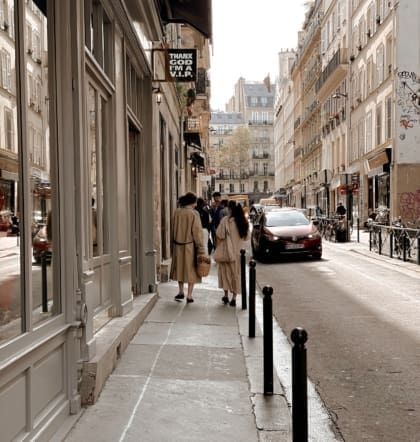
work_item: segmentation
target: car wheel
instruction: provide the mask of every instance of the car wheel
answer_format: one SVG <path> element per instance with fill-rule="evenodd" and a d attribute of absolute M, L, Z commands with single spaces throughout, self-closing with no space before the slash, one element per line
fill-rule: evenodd
<path fill-rule="evenodd" d="M 312 255 L 314 259 L 318 260 L 322 259 L 322 254 L 314 254 Z"/>

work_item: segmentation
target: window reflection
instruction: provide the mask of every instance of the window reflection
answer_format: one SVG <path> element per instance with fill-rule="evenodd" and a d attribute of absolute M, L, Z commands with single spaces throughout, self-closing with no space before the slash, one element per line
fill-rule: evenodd
<path fill-rule="evenodd" d="M 41 11 L 34 2 L 28 1 L 26 11 L 25 25 L 27 97 L 27 146 L 30 162 L 30 173 L 31 193 L 28 197 L 30 204 L 32 251 L 32 297 L 33 315 L 32 320 L 34 325 L 50 316 L 53 311 L 53 290 L 52 277 L 53 273 L 52 198 L 54 189 L 51 178 L 51 168 L 48 113 L 48 50 L 47 46 L 48 36 L 47 18 Z"/>
<path fill-rule="evenodd" d="M 17 111 L 16 80 L 15 76 L 16 70 L 16 55 L 14 35 L 14 23 L 12 2 L 1 2 L 1 13 L 3 17 L 3 29 L 0 33 L 0 61 L 1 65 L 0 76 L 0 342 L 19 335 L 22 329 L 21 316 L 22 309 L 20 280 L 21 276 L 21 267 L 20 263 L 21 251 L 20 231 L 21 227 L 19 196 L 20 189 L 19 158 L 19 152 L 17 138 Z"/>

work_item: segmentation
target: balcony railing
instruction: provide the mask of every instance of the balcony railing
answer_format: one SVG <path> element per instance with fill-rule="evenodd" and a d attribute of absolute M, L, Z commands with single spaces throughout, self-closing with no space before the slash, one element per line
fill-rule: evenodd
<path fill-rule="evenodd" d="M 341 48 L 335 53 L 330 61 L 326 67 L 322 72 L 316 83 L 315 89 L 317 93 L 322 87 L 328 79 L 336 70 L 339 66 L 344 64 L 348 64 L 347 55 L 348 51 L 347 48 Z"/>
<path fill-rule="evenodd" d="M 249 120 L 249 125 L 273 125 L 273 121 L 271 120 Z"/>

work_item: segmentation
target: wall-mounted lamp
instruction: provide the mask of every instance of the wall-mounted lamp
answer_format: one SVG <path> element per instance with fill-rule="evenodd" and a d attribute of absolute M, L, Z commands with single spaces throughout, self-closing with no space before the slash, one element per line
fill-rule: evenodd
<path fill-rule="evenodd" d="M 337 99 L 342 97 L 347 99 L 348 95 L 347 93 L 336 92 L 338 93 L 334 93 L 332 96 L 333 99 Z"/>
<path fill-rule="evenodd" d="M 160 88 L 161 87 L 156 87 L 158 88 L 152 88 L 153 95 L 154 93 L 155 95 L 156 102 L 159 106 L 161 104 L 162 100 L 162 94 Z"/>

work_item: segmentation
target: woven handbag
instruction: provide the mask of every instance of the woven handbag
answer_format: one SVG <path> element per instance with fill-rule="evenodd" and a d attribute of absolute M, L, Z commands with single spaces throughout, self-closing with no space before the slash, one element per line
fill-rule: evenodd
<path fill-rule="evenodd" d="M 211 266 L 211 258 L 205 255 L 197 255 L 196 271 L 198 275 L 198 276 L 203 277 L 208 276 L 210 272 Z"/>

